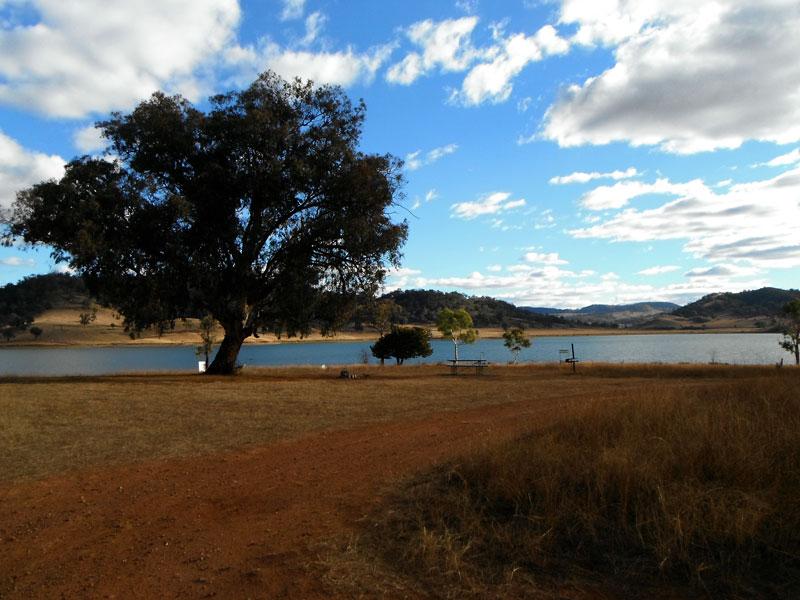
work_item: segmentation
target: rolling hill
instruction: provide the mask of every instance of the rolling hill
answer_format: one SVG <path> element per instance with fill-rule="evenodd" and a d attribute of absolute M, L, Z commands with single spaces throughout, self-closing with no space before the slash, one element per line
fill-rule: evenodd
<path fill-rule="evenodd" d="M 710 294 L 673 312 L 674 315 L 691 319 L 696 318 L 705 318 L 710 319 L 724 317 L 746 318 L 757 317 L 779 317 L 784 306 L 792 300 L 800 298 L 800 291 L 792 289 L 788 290 L 767 287 L 756 290 L 748 290 L 737 293 L 718 293 Z"/>

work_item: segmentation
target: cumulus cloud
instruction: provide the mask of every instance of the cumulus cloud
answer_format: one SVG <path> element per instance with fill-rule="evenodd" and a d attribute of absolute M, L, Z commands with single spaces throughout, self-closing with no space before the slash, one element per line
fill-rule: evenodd
<path fill-rule="evenodd" d="M 470 220 L 479 216 L 492 215 L 524 206 L 527 202 L 523 199 L 519 199 L 511 200 L 511 194 L 507 192 L 494 192 L 482 196 L 478 201 L 472 202 L 462 202 L 451 205 L 451 216 L 457 218 Z"/>
<path fill-rule="evenodd" d="M 109 142 L 103 136 L 101 130 L 92 125 L 76 130 L 73 134 L 73 144 L 81 153 L 89 153 L 106 148 Z"/>
<path fill-rule="evenodd" d="M 528 263 L 533 263 L 551 265 L 564 265 L 569 262 L 559 257 L 558 253 L 553 252 L 551 253 L 527 252 L 522 258 Z"/>
<path fill-rule="evenodd" d="M 63 176 L 65 161 L 60 156 L 31 151 L 24 148 L 15 140 L 4 134 L 0 130 L 0 214 L 8 210 L 15 199 L 17 192 L 41 181 Z"/>
<path fill-rule="evenodd" d="M 687 183 L 674 183 L 664 177 L 652 183 L 645 183 L 637 181 L 627 181 L 608 186 L 600 186 L 586 193 L 581 199 L 581 204 L 584 208 L 595 211 L 613 209 L 618 209 L 626 205 L 631 199 L 650 194 L 680 196 L 699 196 L 710 192 L 701 180 L 693 180 Z"/>
<path fill-rule="evenodd" d="M 283 5 L 280 17 L 283 21 L 298 19 L 302 17 L 305 9 L 305 0 L 283 0 Z"/>
<path fill-rule="evenodd" d="M 662 266 L 655 266 L 647 268 L 642 270 L 637 273 L 638 275 L 649 276 L 655 276 L 668 273 L 673 272 L 680 270 L 680 267 L 676 265 L 664 265 Z"/>
<path fill-rule="evenodd" d="M 455 91 L 451 99 L 473 107 L 486 102 L 498 103 L 506 101 L 510 96 L 513 89 L 512 81 L 528 64 L 542 60 L 546 56 L 567 53 L 570 44 L 558 35 L 557 31 L 551 25 L 546 25 L 530 36 L 520 33 L 501 39 L 499 44 L 489 54 L 493 55 L 491 60 L 474 66 L 466 76 L 459 91 Z"/>
<path fill-rule="evenodd" d="M 435 148 L 423 155 L 422 151 L 418 150 L 410 153 L 405 156 L 405 165 L 407 169 L 411 171 L 416 170 L 424 166 L 432 164 L 444 157 L 457 151 L 459 145 L 452 143 L 447 145 Z"/>
<path fill-rule="evenodd" d="M 480 55 L 471 42 L 470 36 L 478 22 L 477 17 L 469 16 L 457 19 L 450 19 L 436 22 L 429 19 L 415 23 L 406 30 L 406 37 L 419 49 L 409 53 L 399 62 L 391 66 L 385 76 L 390 83 L 409 85 L 419 78 L 436 70 L 446 72 L 463 71 Z"/>
<path fill-rule="evenodd" d="M 419 287 L 417 280 L 421 272 L 420 270 L 406 267 L 399 267 L 387 270 L 386 275 L 386 283 L 383 289 L 383 293 L 387 293 L 394 290 L 412 287 Z"/>
<path fill-rule="evenodd" d="M 129 107 L 159 89 L 176 90 L 191 98 L 197 97 L 202 85 L 196 74 L 199 66 L 213 59 L 231 40 L 241 15 L 237 0 L 140 0 L 136 2 L 109 2 L 105 0 L 84 0 L 80 2 L 65 2 L 61 0 L 27 0 L 35 21 L 31 23 L 0 22 L 0 102 L 38 111 L 48 116 L 77 118 Z"/>
<path fill-rule="evenodd" d="M 633 178 L 639 175 L 637 168 L 631 167 L 623 171 L 617 170 L 610 172 L 574 172 L 565 176 L 555 176 L 548 181 L 552 185 L 581 184 L 600 179 L 605 179 L 620 180 Z"/>
<path fill-rule="evenodd" d="M 795 149 L 787 153 L 778 156 L 764 163 L 760 163 L 752 166 L 756 166 L 779 167 L 800 164 L 800 148 L 795 148 Z"/>
<path fill-rule="evenodd" d="M 732 264 L 718 264 L 708 267 L 699 267 L 691 269 L 684 274 L 689 278 L 723 278 L 747 276 L 753 275 L 759 273 L 760 269 L 753 267 L 749 267 Z"/>
<path fill-rule="evenodd" d="M 237 82 L 242 83 L 252 80 L 261 72 L 268 68 L 287 80 L 296 77 L 312 80 L 317 84 L 332 84 L 346 86 L 359 82 L 370 82 L 391 53 L 392 49 L 390 45 L 379 46 L 361 53 L 351 47 L 335 51 L 317 51 L 290 49 L 264 38 L 257 45 L 239 46 L 230 46 L 225 53 L 225 61 L 238 71 Z"/>
<path fill-rule="evenodd" d="M 680 196 L 651 209 L 628 208 L 612 215 L 591 226 L 570 231 L 573 237 L 603 239 L 615 241 L 648 242 L 654 240 L 685 240 L 684 251 L 695 257 L 718 263 L 725 262 L 760 268 L 788 268 L 800 266 L 800 166 L 769 179 L 733 185 L 726 189 L 716 191 L 698 182 L 674 184 L 668 181 L 658 184 L 665 192 Z M 637 195 L 626 194 L 626 202 L 633 200 Z M 639 192 L 647 193 L 647 186 Z"/>
<path fill-rule="evenodd" d="M 35 260 L 28 258 L 24 258 L 17 256 L 10 256 L 12 257 L 0 258 L 0 265 L 12 267 L 31 266 L 35 266 Z"/>
<path fill-rule="evenodd" d="M 543 136 L 565 146 L 625 141 L 635 146 L 654 145 L 667 152 L 686 153 L 738 147 L 747 139 L 789 143 L 800 140 L 800 61 L 796 60 L 800 52 L 800 14 L 795 0 L 766 0 L 755 3 L 725 0 L 709 3 L 674 0 L 592 2 L 588 0 L 564 0 L 559 23 L 579 28 L 571 41 L 589 46 L 601 45 L 613 48 L 615 64 L 607 70 L 566 89 L 562 97 L 546 111 Z"/>
<path fill-rule="evenodd" d="M 314 12 L 307 17 L 305 21 L 305 34 L 300 43 L 301 45 L 306 46 L 310 45 L 317 39 L 327 20 L 327 18 L 322 12 Z"/>

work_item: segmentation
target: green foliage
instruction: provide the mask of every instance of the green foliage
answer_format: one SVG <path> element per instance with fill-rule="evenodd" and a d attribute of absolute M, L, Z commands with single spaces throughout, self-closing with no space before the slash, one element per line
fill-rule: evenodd
<path fill-rule="evenodd" d="M 787 303 L 784 307 L 783 312 L 785 317 L 784 322 L 783 338 L 779 343 L 784 350 L 793 354 L 795 358 L 795 364 L 800 366 L 800 298 Z"/>
<path fill-rule="evenodd" d="M 246 338 L 266 328 L 291 335 L 305 333 L 313 323 L 327 331 L 349 317 L 356 298 L 372 296 L 384 278 L 386 264 L 398 264 L 408 225 L 392 221 L 391 209 L 403 185 L 401 162 L 390 155 L 366 154 L 359 150 L 365 111 L 363 103 L 353 104 L 341 88 L 285 80 L 267 71 L 246 89 L 210 98 L 208 111 L 199 110 L 184 98 L 157 93 L 126 115 L 118 113 L 97 124 L 110 143 L 115 160 L 80 157 L 67 164 L 62 180 L 40 183 L 18 194 L 5 243 L 21 238 L 27 243 L 51 246 L 55 260 L 65 261 L 81 275 L 91 293 L 120 312 L 132 332 L 191 314 L 212 314 L 226 333 L 209 372 L 234 373 L 239 349 Z"/>
<path fill-rule="evenodd" d="M 391 299 L 380 299 L 371 304 L 367 310 L 367 321 L 370 327 L 376 331 L 382 336 L 389 330 L 396 319 L 400 311 L 400 307 Z"/>
<path fill-rule="evenodd" d="M 43 329 L 38 326 L 33 325 L 29 329 L 30 334 L 35 338 L 33 339 L 38 339 L 42 334 L 43 333 Z"/>
<path fill-rule="evenodd" d="M 539 327 L 572 326 L 564 319 L 557 316 L 538 314 L 515 306 L 509 303 L 489 297 L 474 297 L 455 292 L 444 292 L 432 290 L 398 290 L 385 295 L 383 299 L 393 300 L 399 308 L 395 317 L 397 323 L 416 323 L 421 324 L 434 323 L 440 311 L 445 308 L 454 309 L 462 308 L 470 314 L 476 327 Z"/>
<path fill-rule="evenodd" d="M 525 334 L 524 328 L 513 328 L 511 329 L 506 329 L 503 334 L 504 344 L 512 353 L 514 358 L 514 363 L 518 362 L 518 358 L 519 354 L 523 348 L 529 348 L 531 345 L 531 341 Z"/>
<path fill-rule="evenodd" d="M 97 308 L 96 303 L 90 303 L 88 307 L 83 312 L 79 313 L 79 321 L 82 326 L 87 326 L 96 320 Z"/>
<path fill-rule="evenodd" d="M 68 274 L 53 273 L 27 277 L 15 284 L 8 284 L 0 288 L 0 326 L 7 325 L 18 328 L 32 322 L 39 315 L 49 309 L 67 306 L 74 306 L 84 304 L 88 299 L 88 293 L 83 282 L 77 277 Z"/>
<path fill-rule="evenodd" d="M 398 365 L 402 365 L 406 359 L 418 357 L 426 357 L 431 355 L 433 351 L 430 345 L 430 331 L 420 327 L 393 327 L 390 332 L 382 336 L 371 347 L 372 355 L 382 360 L 394 357 Z"/>
<path fill-rule="evenodd" d="M 458 360 L 458 347 L 459 343 L 469 344 L 474 343 L 477 338 L 478 334 L 477 330 L 473 329 L 473 322 L 469 313 L 463 309 L 452 310 L 448 308 L 444 308 L 438 314 L 436 320 L 437 329 L 441 332 L 443 336 L 452 339 L 454 346 L 454 358 Z"/>

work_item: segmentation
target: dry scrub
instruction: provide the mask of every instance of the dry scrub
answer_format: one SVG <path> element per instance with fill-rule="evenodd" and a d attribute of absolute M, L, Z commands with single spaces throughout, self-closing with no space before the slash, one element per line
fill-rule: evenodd
<path fill-rule="evenodd" d="M 619 400 L 595 402 L 513 442 L 470 456 L 412 480 L 392 501 L 363 540 L 412 580 L 431 587 L 441 597 L 461 597 L 465 595 L 519 597 L 566 586 L 587 590 L 598 584 L 624 597 L 647 597 L 669 588 L 681 598 L 695 593 L 715 597 L 800 598 L 800 379 L 795 371 L 775 371 L 769 376 L 680 389 L 647 387 L 645 391 L 620 390 Z M 696 377 L 710 376 L 712 370 L 684 369 Z M 608 367 L 603 374 L 620 377 L 625 369 Z M 666 369 L 660 375 L 675 375 L 680 368 Z M 641 376 L 648 368 L 629 371 Z"/>

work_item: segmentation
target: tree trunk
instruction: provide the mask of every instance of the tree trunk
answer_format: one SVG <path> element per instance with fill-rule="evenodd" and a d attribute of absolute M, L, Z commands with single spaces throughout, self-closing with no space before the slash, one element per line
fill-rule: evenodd
<path fill-rule="evenodd" d="M 454 347 L 454 357 L 457 362 L 458 360 L 458 343 L 456 339 L 453 339 Z"/>
<path fill-rule="evenodd" d="M 237 328 L 225 329 L 225 335 L 213 361 L 208 367 L 206 371 L 207 374 L 224 375 L 231 375 L 236 373 L 237 358 L 241 347 L 245 337 L 241 332 L 241 327 Z"/>
<path fill-rule="evenodd" d="M 796 342 L 795 341 L 794 355 L 795 353 L 796 366 L 800 366 L 800 343 Z"/>

